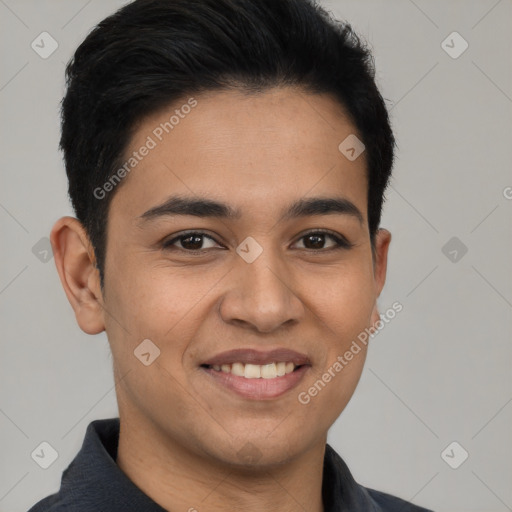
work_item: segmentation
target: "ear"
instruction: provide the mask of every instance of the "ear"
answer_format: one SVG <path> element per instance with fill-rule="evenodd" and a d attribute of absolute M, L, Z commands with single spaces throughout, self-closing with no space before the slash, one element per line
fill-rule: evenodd
<path fill-rule="evenodd" d="M 81 329 L 88 334 L 98 334 L 105 329 L 103 313 L 103 298 L 100 285 L 99 271 L 96 267 L 93 247 L 82 225 L 75 217 L 63 217 L 54 224 L 50 237 L 56 266 L 63 287 L 67 297 L 75 313 L 76 319 Z"/>
<path fill-rule="evenodd" d="M 376 299 L 378 298 L 384 286 L 386 278 L 388 249 L 391 241 L 391 234 L 387 229 L 379 228 L 376 234 L 374 256 L 374 273 L 375 295 Z M 377 299 L 375 302 L 371 317 L 372 325 L 374 325 L 380 318 L 377 306 Z"/>

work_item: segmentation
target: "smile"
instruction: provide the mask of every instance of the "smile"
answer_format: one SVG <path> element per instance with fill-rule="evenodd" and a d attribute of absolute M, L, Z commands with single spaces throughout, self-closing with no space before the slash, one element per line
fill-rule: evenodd
<path fill-rule="evenodd" d="M 293 363 L 278 362 L 262 365 L 235 363 L 215 368 L 209 365 L 204 365 L 200 367 L 216 386 L 230 394 L 234 394 L 245 399 L 258 400 L 269 400 L 278 398 L 298 386 L 311 366 L 307 364 L 297 366 Z M 284 375 L 277 374 L 282 373 L 284 364 Z"/>
<path fill-rule="evenodd" d="M 238 362 L 232 364 L 212 365 L 205 365 L 214 370 L 232 374 L 239 377 L 243 377 L 247 379 L 271 379 L 285 376 L 285 375 L 293 372 L 300 365 L 296 365 L 292 362 L 275 362 L 262 365 Z"/>

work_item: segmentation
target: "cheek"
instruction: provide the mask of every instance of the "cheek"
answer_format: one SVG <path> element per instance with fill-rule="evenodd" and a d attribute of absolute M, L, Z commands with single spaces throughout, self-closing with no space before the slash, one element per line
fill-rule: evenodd
<path fill-rule="evenodd" d="M 161 338 L 178 324 L 183 325 L 194 313 L 195 308 L 205 296 L 211 287 L 212 278 L 216 278 L 211 271 L 206 277 L 204 270 L 198 269 L 196 273 L 184 267 L 178 268 L 172 268 L 164 262 L 150 266 L 144 265 L 142 257 L 134 255 L 130 258 L 119 259 L 116 266 L 110 272 L 108 286 L 108 306 L 127 330 L 135 336 L 152 337 Z"/>
<path fill-rule="evenodd" d="M 164 414 L 170 401 L 183 412 L 187 410 L 187 394 L 183 395 L 182 358 L 189 341 L 194 335 L 196 327 L 201 321 L 197 317 L 199 310 L 194 308 L 206 291 L 194 287 L 193 279 L 181 277 L 165 272 L 143 267 L 139 264 L 130 266 L 129 262 L 120 259 L 109 275 L 106 306 L 108 313 L 107 331 L 117 375 L 116 380 L 123 380 L 119 390 L 119 399 L 126 409 L 134 404 L 148 416 L 154 415 L 154 409 L 159 410 Z M 147 365 L 136 356 L 149 351 L 151 363 Z M 142 345 L 143 340 L 151 339 L 151 344 Z M 147 347 L 143 351 L 138 349 L 142 346 Z"/>
<path fill-rule="evenodd" d="M 314 311 L 323 334 L 323 341 L 325 348 L 325 355 L 315 373 L 315 385 L 307 390 L 305 399 L 310 401 L 310 410 L 328 416 L 327 423 L 334 421 L 348 403 L 357 385 L 363 369 L 368 347 L 357 338 L 369 325 L 375 300 L 373 281 L 373 274 L 369 274 L 365 264 L 349 266 L 331 275 L 331 279 L 319 281 L 323 285 L 320 289 L 316 286 L 316 293 L 309 293 L 314 303 Z"/>
<path fill-rule="evenodd" d="M 372 281 L 357 275 L 350 279 L 345 277 L 334 281 L 321 293 L 317 294 L 315 315 L 324 346 L 324 355 L 314 373 L 310 387 L 300 390 L 299 403 L 303 405 L 310 415 L 321 418 L 322 427 L 328 429 L 346 407 L 356 388 L 362 373 L 367 353 L 367 345 L 361 342 L 358 337 L 369 325 L 374 303 Z"/>
<path fill-rule="evenodd" d="M 198 270 L 194 272 L 184 268 L 172 269 L 165 265 L 145 267 L 138 264 L 124 266 L 120 260 L 115 271 L 111 273 L 106 307 L 111 314 L 107 315 L 106 323 L 108 336 L 114 360 L 121 374 L 125 374 L 128 370 L 136 370 L 130 378 L 137 379 L 141 369 L 144 373 L 143 381 L 151 373 L 152 380 L 157 378 L 154 372 L 162 373 L 159 378 L 163 378 L 161 389 L 169 389 L 168 372 L 183 382 L 184 366 L 188 365 L 183 359 L 192 340 L 196 339 L 208 313 L 212 311 L 212 286 L 221 279 L 225 272 L 205 271 Z M 134 352 L 146 338 L 150 340 L 160 352 L 154 364 L 144 368 L 134 356 Z M 140 381 L 135 390 L 137 394 L 148 385 Z"/>
<path fill-rule="evenodd" d="M 348 343 L 369 325 L 375 300 L 373 277 L 362 265 L 349 268 L 342 268 L 338 271 L 330 273 L 329 279 L 319 276 L 315 281 L 315 285 L 308 288 L 306 295 L 316 315 L 324 326 L 336 340 L 338 347 Z"/>

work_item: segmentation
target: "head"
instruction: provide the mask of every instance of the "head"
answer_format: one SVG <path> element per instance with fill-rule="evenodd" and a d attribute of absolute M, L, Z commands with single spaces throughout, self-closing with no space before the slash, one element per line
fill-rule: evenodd
<path fill-rule="evenodd" d="M 106 330 L 112 350 L 120 415 L 158 430 L 164 440 L 217 460 L 235 462 L 240 449 L 250 440 L 262 453 L 261 463 L 278 462 L 321 439 L 352 397 L 364 364 L 365 348 L 307 406 L 296 399 L 300 391 L 312 385 L 349 347 L 358 334 L 379 318 L 376 301 L 384 284 L 390 233 L 379 228 L 384 195 L 392 169 L 394 140 L 384 102 L 376 86 L 371 54 L 349 25 L 332 21 L 324 10 L 305 0 L 137 0 L 101 22 L 86 38 L 67 67 L 67 92 L 62 104 L 62 147 L 69 184 L 69 194 L 78 219 L 64 218 L 56 223 L 51 237 L 60 277 L 81 328 L 92 335 Z M 299 388 L 269 400 L 246 399 L 220 388 L 204 365 L 220 352 L 246 348 L 264 351 L 283 347 L 299 352 L 309 361 Z M 144 339 L 161 352 L 147 367 L 134 354 Z M 349 139 L 364 150 L 356 159 L 347 158 L 342 142 Z"/>

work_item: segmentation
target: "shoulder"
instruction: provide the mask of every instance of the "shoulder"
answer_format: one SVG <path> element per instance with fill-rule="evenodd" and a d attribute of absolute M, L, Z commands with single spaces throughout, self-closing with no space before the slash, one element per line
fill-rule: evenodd
<path fill-rule="evenodd" d="M 66 510 L 71 512 L 71 509 L 64 504 L 57 493 L 46 497 L 39 501 L 30 508 L 27 512 L 63 512 Z"/>
<path fill-rule="evenodd" d="M 364 488 L 376 506 L 379 512 L 433 512 L 433 511 L 413 504 L 395 496 L 373 489 L 368 488 Z"/>
<path fill-rule="evenodd" d="M 413 504 L 395 496 L 361 485 L 355 480 L 346 464 L 339 454 L 327 443 L 324 461 L 324 471 L 323 494 L 324 500 L 327 504 L 326 511 L 336 510 L 340 508 L 340 504 L 344 504 L 347 510 L 371 512 L 433 512 L 433 511 Z"/>

